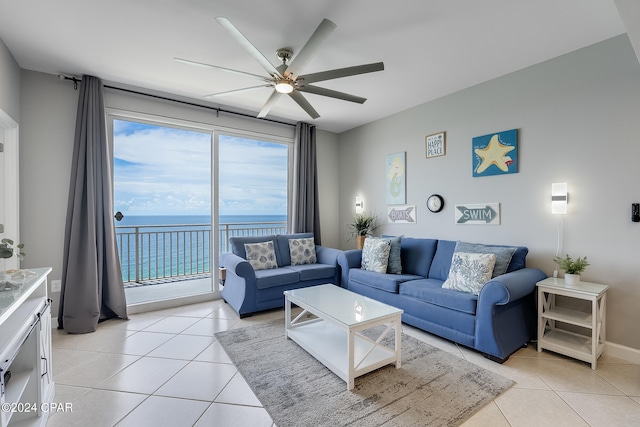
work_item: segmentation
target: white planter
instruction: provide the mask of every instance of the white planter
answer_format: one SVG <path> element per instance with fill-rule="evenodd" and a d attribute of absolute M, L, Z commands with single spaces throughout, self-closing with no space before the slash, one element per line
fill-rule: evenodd
<path fill-rule="evenodd" d="M 571 274 L 565 273 L 564 276 L 565 283 L 568 285 L 572 285 L 579 284 L 580 282 L 580 275 L 578 274 Z"/>

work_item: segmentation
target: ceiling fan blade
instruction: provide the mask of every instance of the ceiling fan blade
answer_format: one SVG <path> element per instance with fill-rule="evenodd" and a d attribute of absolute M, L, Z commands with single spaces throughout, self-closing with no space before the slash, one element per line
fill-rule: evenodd
<path fill-rule="evenodd" d="M 335 29 L 337 25 L 331 21 L 325 18 L 319 25 L 306 43 L 302 48 L 298 54 L 294 57 L 284 74 L 286 76 L 292 75 L 297 76 L 301 73 L 308 64 L 317 50 L 324 41 Z"/>
<path fill-rule="evenodd" d="M 268 77 L 258 75 L 237 70 L 227 68 L 213 65 L 194 61 L 178 58 L 174 58 L 175 61 L 181 63 L 189 65 L 193 65 L 208 68 L 210 68 L 235 74 L 247 77 L 258 79 L 266 82 L 271 81 Z"/>
<path fill-rule="evenodd" d="M 374 63 L 331 70 L 299 76 L 297 80 L 303 80 L 302 84 L 312 83 L 322 81 L 357 75 L 380 71 L 384 70 L 384 65 L 382 61 L 377 63 Z"/>
<path fill-rule="evenodd" d="M 262 85 L 258 86 L 255 86 L 246 88 L 238 89 L 222 92 L 206 95 L 205 98 L 219 97 L 223 96 L 232 95 L 264 88 L 268 87 L 272 87 L 272 85 Z"/>
<path fill-rule="evenodd" d="M 298 89 L 300 91 L 329 97 L 357 103 L 362 104 L 367 100 L 364 98 L 342 92 L 337 91 L 316 86 L 307 85 Z"/>
<path fill-rule="evenodd" d="M 257 117 L 260 118 L 266 117 L 269 112 L 273 106 L 275 104 L 282 94 L 281 93 L 274 90 L 270 97 L 268 99 L 259 113 Z"/>
<path fill-rule="evenodd" d="M 216 20 L 231 36 L 233 38 L 271 75 L 282 77 L 282 76 L 273 65 L 228 19 L 221 17 L 215 17 Z"/>
<path fill-rule="evenodd" d="M 311 105 L 301 93 L 297 91 L 294 91 L 288 94 L 313 120 L 320 117 L 318 113 Z"/>

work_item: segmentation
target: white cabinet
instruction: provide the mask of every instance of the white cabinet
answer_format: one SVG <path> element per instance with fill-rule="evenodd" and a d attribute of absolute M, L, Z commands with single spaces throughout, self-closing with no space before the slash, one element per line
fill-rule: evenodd
<path fill-rule="evenodd" d="M 553 278 L 548 278 L 537 283 L 538 291 L 538 352 L 546 349 L 590 363 L 592 368 L 596 370 L 596 361 L 604 350 L 605 337 L 606 305 L 606 295 L 607 285 L 587 282 L 582 282 L 572 285 L 567 285 L 563 279 Z M 589 301 L 589 309 L 584 310 L 573 308 L 570 303 L 565 306 L 556 304 L 556 296 Z M 582 334 L 579 329 L 588 331 Z"/>
<path fill-rule="evenodd" d="M 31 270 L 37 274 L 27 278 L 14 289 L 0 291 L 0 426 L 45 426 L 47 421 L 49 405 L 53 400 L 54 392 L 54 384 L 52 375 L 51 344 L 51 322 L 50 301 L 47 295 L 47 276 L 52 268 L 40 268 Z"/>

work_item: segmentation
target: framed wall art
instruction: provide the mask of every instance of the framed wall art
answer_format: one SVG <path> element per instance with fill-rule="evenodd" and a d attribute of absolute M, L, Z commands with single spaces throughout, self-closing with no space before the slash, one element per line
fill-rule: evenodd
<path fill-rule="evenodd" d="M 387 210 L 388 210 L 387 215 L 388 223 L 401 223 L 416 224 L 416 214 L 415 205 L 413 206 L 398 206 L 388 207 Z"/>
<path fill-rule="evenodd" d="M 406 151 L 393 154 L 387 155 L 386 160 L 386 201 L 388 205 L 402 205 L 406 203 Z"/>
<path fill-rule="evenodd" d="M 500 214 L 500 203 L 486 203 L 482 204 L 473 204 L 455 205 L 455 220 L 456 224 L 474 225 L 500 225 L 501 221 Z"/>
<path fill-rule="evenodd" d="M 472 138 L 473 177 L 478 177 L 496 175 L 509 174 L 518 172 L 518 138 L 517 129 L 510 130 Z"/>
<path fill-rule="evenodd" d="M 426 153 L 426 158 L 430 158 L 442 156 L 446 154 L 446 132 L 440 132 L 435 134 L 429 135 L 425 137 Z"/>

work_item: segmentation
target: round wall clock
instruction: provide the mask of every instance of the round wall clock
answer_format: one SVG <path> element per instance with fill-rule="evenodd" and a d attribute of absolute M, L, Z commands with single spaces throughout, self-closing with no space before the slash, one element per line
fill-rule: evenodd
<path fill-rule="evenodd" d="M 436 213 L 441 211 L 444 207 L 444 202 L 443 197 L 437 194 L 432 194 L 434 195 L 429 196 L 426 203 L 428 209 L 432 212 Z"/>

